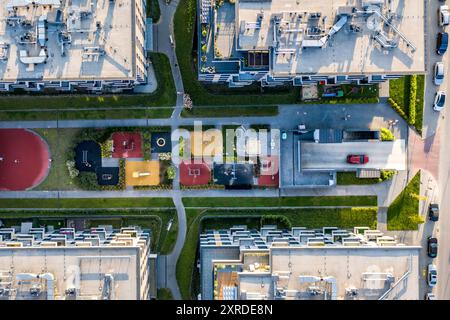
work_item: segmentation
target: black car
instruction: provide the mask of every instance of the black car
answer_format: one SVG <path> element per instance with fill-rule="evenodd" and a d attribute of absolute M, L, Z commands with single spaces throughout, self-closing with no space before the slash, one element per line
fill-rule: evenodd
<path fill-rule="evenodd" d="M 427 252 L 429 257 L 434 258 L 436 258 L 438 249 L 438 242 L 437 238 L 431 237 L 429 237 L 428 240 Z"/>
<path fill-rule="evenodd" d="M 439 205 L 437 204 L 430 204 L 429 209 L 429 217 L 430 221 L 438 221 L 439 219 Z"/>
<path fill-rule="evenodd" d="M 442 55 L 447 51 L 448 43 L 448 33 L 446 32 L 439 32 L 437 38 L 437 43 L 436 52 L 438 55 Z"/>

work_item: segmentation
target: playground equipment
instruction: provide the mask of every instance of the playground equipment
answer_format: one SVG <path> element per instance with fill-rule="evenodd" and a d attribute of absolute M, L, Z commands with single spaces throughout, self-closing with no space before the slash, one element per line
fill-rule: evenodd
<path fill-rule="evenodd" d="M 88 161 L 87 158 L 88 160 L 88 152 L 87 150 L 83 150 L 82 153 L 82 163 L 87 167 L 91 167 L 91 165 Z"/>
<path fill-rule="evenodd" d="M 198 169 L 189 168 L 188 171 L 188 175 L 191 176 L 199 176 L 200 174 L 200 169 L 196 168 Z"/>
<path fill-rule="evenodd" d="M 166 145 L 166 140 L 163 138 L 158 138 L 156 142 L 159 147 L 162 147 Z"/>
<path fill-rule="evenodd" d="M 150 176 L 150 172 L 145 172 L 135 171 L 132 173 L 132 177 L 134 178 L 138 178 L 148 176 Z"/>

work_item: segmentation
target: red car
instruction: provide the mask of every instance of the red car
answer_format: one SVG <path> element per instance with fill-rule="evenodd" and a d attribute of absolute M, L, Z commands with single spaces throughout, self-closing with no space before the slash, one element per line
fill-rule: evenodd
<path fill-rule="evenodd" d="M 368 163 L 369 159 L 368 156 L 364 155 L 348 155 L 347 158 L 347 162 L 351 164 L 364 164 Z"/>

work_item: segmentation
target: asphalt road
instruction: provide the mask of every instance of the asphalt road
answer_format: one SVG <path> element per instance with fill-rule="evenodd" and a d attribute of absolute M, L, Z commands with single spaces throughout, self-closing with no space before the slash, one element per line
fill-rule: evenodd
<path fill-rule="evenodd" d="M 432 106 L 437 89 L 450 92 L 450 70 L 449 51 L 443 56 L 439 56 L 435 53 L 437 33 L 443 29 L 438 26 L 437 11 L 442 2 L 427 0 L 426 7 L 428 11 L 427 18 L 427 53 L 428 57 L 427 62 L 427 67 L 428 73 L 426 81 L 425 103 L 424 110 L 424 123 L 423 138 L 432 138 L 436 135 L 441 134 L 439 170 L 437 190 L 429 189 L 432 198 L 436 197 L 440 204 L 441 213 L 439 222 L 435 223 L 427 221 L 423 235 L 422 244 L 426 245 L 426 238 L 431 235 L 438 236 L 439 248 L 438 258 L 434 261 L 426 256 L 424 246 L 424 259 L 426 260 L 421 263 L 425 266 L 429 263 L 435 263 L 438 267 L 438 286 L 432 291 L 436 293 L 438 299 L 450 299 L 450 189 L 448 185 L 450 176 L 450 150 L 448 144 L 450 140 L 450 120 L 448 114 L 449 103 L 447 98 L 446 109 L 440 112 L 436 112 L 432 110 Z M 432 74 L 434 65 L 438 61 L 444 61 L 446 71 L 445 80 L 442 85 L 438 87 L 433 84 Z M 427 291 L 431 291 L 429 287 Z"/>

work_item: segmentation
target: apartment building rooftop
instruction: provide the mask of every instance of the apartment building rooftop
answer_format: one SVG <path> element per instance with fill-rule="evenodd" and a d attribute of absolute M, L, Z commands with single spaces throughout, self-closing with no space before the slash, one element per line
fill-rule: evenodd
<path fill-rule="evenodd" d="M 240 299 L 244 300 L 259 299 L 276 299 L 289 300 L 293 299 L 348 300 L 418 299 L 419 291 L 419 259 L 420 247 L 406 246 L 397 242 L 394 238 L 385 236 L 382 232 L 363 227 L 354 228 L 353 232 L 332 227 L 319 229 L 293 228 L 289 230 L 280 230 L 273 226 L 265 226 L 259 230 L 249 230 L 244 226 L 237 226 L 228 230 L 208 231 L 200 236 L 200 263 L 202 299 Z"/>
<path fill-rule="evenodd" d="M 19 228 L 0 228 L 0 300 L 10 299 L 27 300 L 131 300 L 148 299 L 150 294 L 150 287 L 156 283 L 155 270 L 150 270 L 149 261 L 154 255 L 150 254 L 151 235 L 137 227 L 129 227 L 113 230 L 111 226 L 101 226 L 83 231 L 76 231 L 72 228 L 63 228 L 56 230 L 41 228 L 33 228 L 31 223 L 25 223 Z"/>
<path fill-rule="evenodd" d="M 302 74 L 387 74 L 418 73 L 425 71 L 424 52 L 424 2 L 417 0 L 412 1 L 400 0 L 336 0 L 331 2 L 327 0 L 302 1 L 282 0 L 236 0 L 236 24 L 237 50 L 253 51 L 274 49 L 271 53 L 271 72 L 275 76 Z"/>
<path fill-rule="evenodd" d="M 28 81 L 87 80 L 127 80 L 136 78 L 136 42 L 140 38 L 135 34 L 137 28 L 144 28 L 141 24 L 140 19 L 136 19 L 136 8 L 135 1 L 110 0 L 0 0 L 0 78 L 2 82 L 22 80 Z"/>

